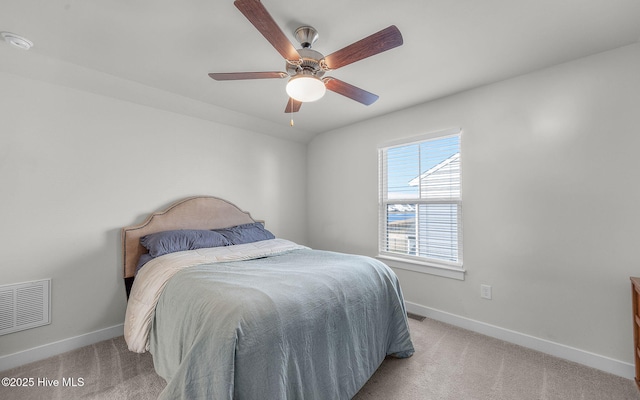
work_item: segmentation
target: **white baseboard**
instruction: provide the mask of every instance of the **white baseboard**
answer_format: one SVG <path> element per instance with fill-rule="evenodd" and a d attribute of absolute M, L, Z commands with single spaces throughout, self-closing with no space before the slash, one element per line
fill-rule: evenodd
<path fill-rule="evenodd" d="M 60 354 L 99 342 L 123 335 L 124 329 L 123 324 L 118 325 L 51 343 L 4 356 L 0 356 L 0 371 L 2 371 L 13 368 Z"/>
<path fill-rule="evenodd" d="M 410 302 L 406 302 L 406 311 L 472 331 L 538 351 L 554 356 L 585 365 L 609 373 L 629 379 L 633 379 L 635 375 L 635 365 L 593 353 L 507 329 L 445 312 Z"/>
<path fill-rule="evenodd" d="M 492 337 L 581 364 L 632 380 L 635 375 L 635 368 L 633 364 L 628 363 L 600 355 L 507 329 L 438 310 L 407 301 L 406 306 L 407 311 L 462 328 Z M 122 324 L 96 331 L 4 356 L 0 356 L 0 371 L 2 371 L 57 355 L 72 350 L 123 335 L 124 328 Z"/>

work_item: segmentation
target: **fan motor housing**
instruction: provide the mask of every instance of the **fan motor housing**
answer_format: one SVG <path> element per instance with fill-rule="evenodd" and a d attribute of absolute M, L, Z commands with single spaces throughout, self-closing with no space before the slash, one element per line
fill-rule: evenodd
<path fill-rule="evenodd" d="M 315 76 L 319 78 L 323 76 L 325 72 L 321 65 L 321 60 L 324 60 L 324 55 L 316 51 L 309 48 L 303 48 L 297 50 L 301 58 L 302 62 L 298 65 L 287 62 L 286 67 L 287 72 L 290 76 L 294 76 L 303 73 Z"/>

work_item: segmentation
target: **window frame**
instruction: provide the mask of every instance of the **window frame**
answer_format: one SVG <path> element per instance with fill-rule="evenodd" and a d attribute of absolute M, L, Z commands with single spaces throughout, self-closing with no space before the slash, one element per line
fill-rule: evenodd
<path fill-rule="evenodd" d="M 465 272 L 463 260 L 463 234 L 462 215 L 463 205 L 462 182 L 463 171 L 462 164 L 462 128 L 453 128 L 386 142 L 379 145 L 378 150 L 379 163 L 378 180 L 379 193 L 378 197 L 378 258 L 383 259 L 392 267 L 441 276 L 455 279 L 464 280 Z M 457 200 L 449 200 L 444 203 L 457 205 L 458 241 L 458 262 L 448 262 L 444 260 L 394 252 L 385 251 L 383 244 L 388 241 L 387 230 L 387 204 L 431 204 L 442 203 L 442 200 L 414 199 L 387 199 L 386 195 L 388 191 L 387 181 L 385 173 L 386 165 L 386 151 L 392 148 L 412 145 L 443 138 L 458 136 L 460 143 L 459 151 L 460 155 L 460 194 Z"/>

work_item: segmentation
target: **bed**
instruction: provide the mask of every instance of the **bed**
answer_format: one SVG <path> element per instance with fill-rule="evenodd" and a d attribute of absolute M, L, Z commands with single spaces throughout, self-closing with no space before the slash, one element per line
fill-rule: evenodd
<path fill-rule="evenodd" d="M 369 257 L 316 250 L 274 236 L 257 220 L 228 201 L 211 196 L 197 196 L 180 200 L 163 211 L 152 213 L 142 224 L 122 228 L 122 250 L 128 299 L 125 321 L 125 339 L 131 352 L 152 352 L 156 372 L 168 382 L 160 399 L 350 399 L 358 392 L 386 357 L 410 358 L 414 351 L 410 336 L 403 296 L 396 276 L 386 265 Z M 179 236 L 181 241 L 186 233 L 198 235 L 195 246 L 193 242 L 173 248 L 155 247 L 154 239 Z M 141 256 L 150 260 L 136 273 Z"/>

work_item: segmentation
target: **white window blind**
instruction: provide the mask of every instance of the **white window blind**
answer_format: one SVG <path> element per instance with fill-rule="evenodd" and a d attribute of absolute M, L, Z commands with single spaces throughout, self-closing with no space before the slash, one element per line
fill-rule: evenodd
<path fill-rule="evenodd" d="M 462 209 L 461 186 L 460 135 L 459 130 L 431 134 L 421 138 L 395 144 L 379 148 L 380 179 L 379 220 L 380 224 L 379 249 L 381 255 L 388 255 L 408 261 L 416 261 L 448 267 L 462 268 Z"/>

